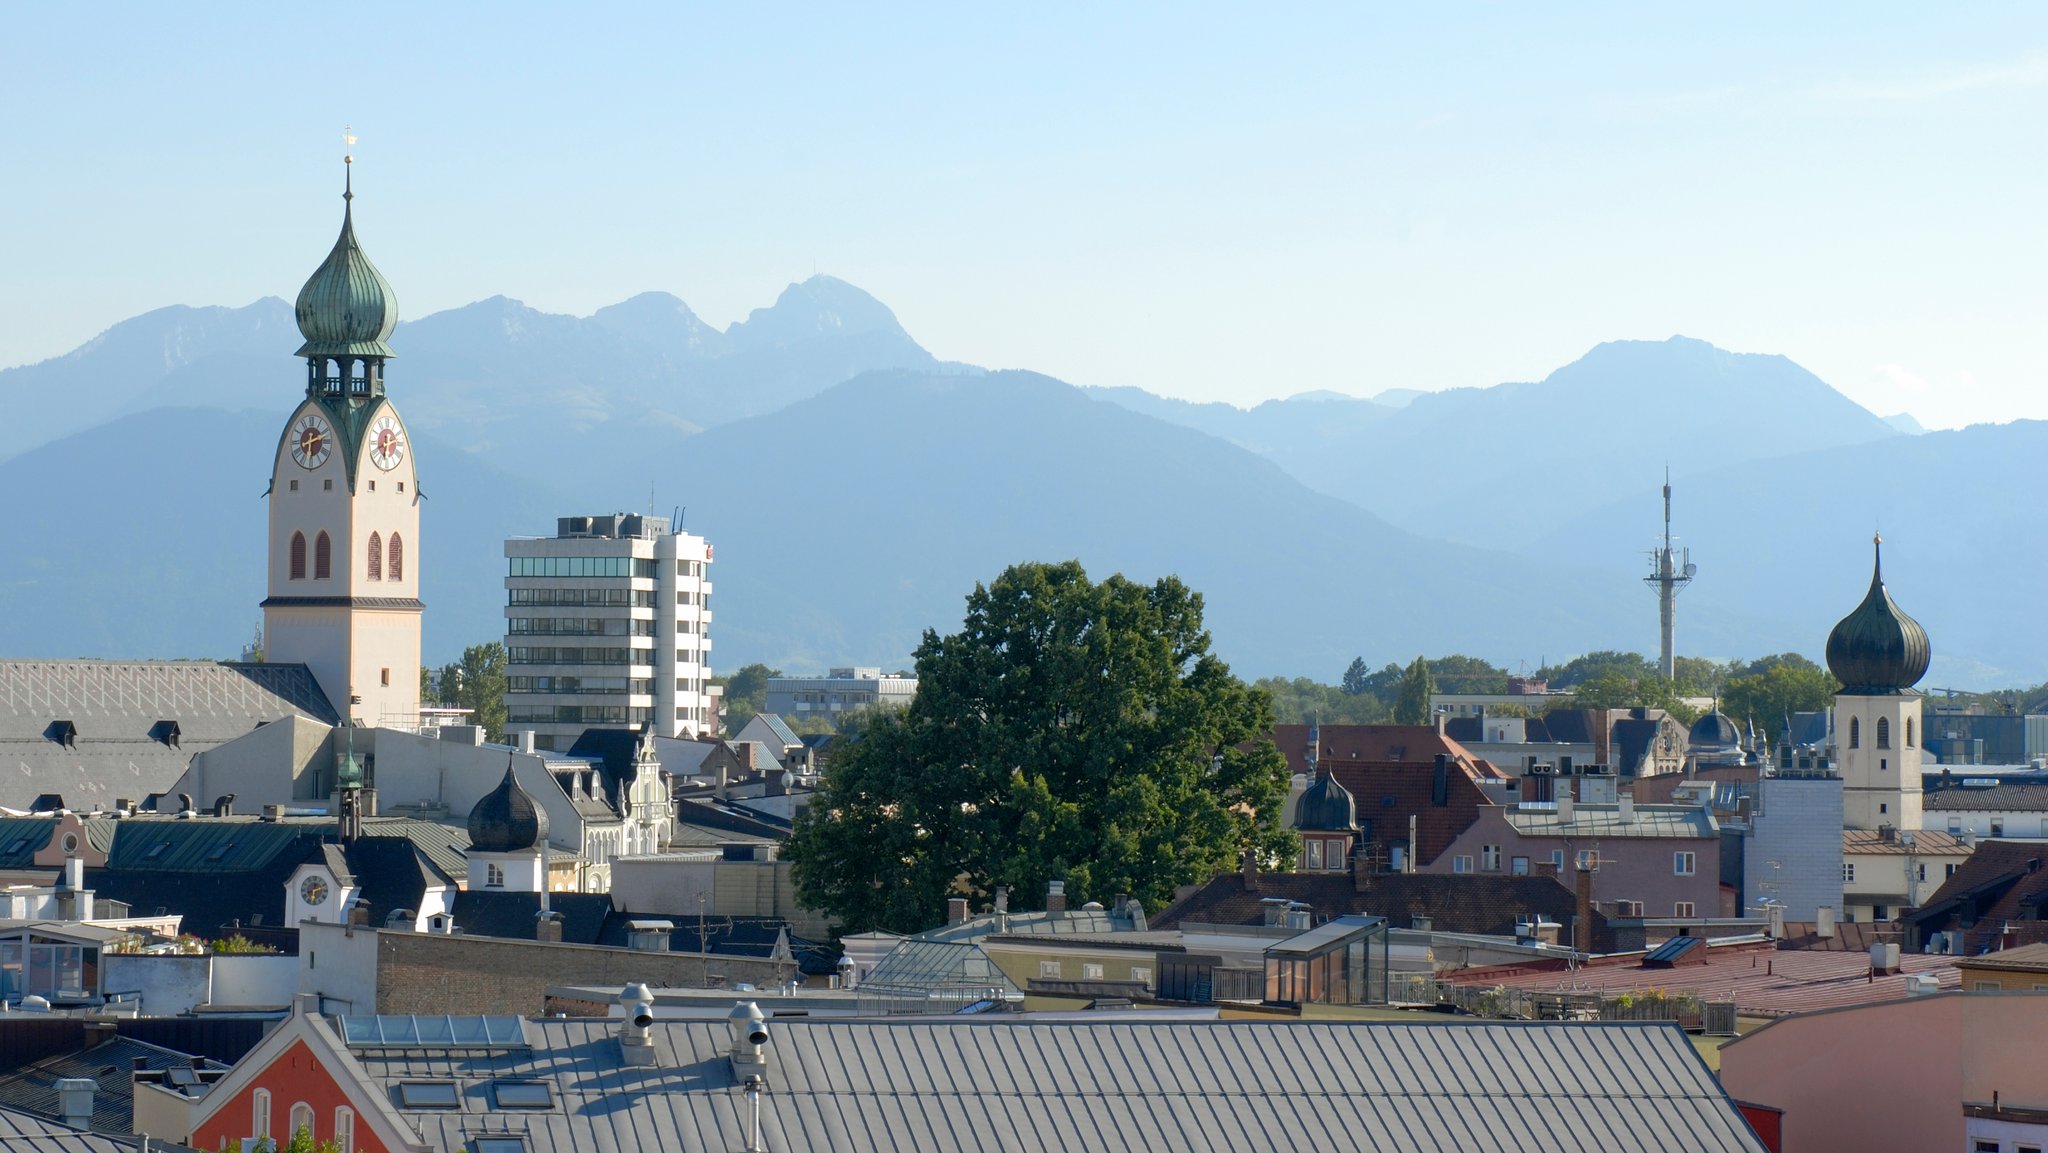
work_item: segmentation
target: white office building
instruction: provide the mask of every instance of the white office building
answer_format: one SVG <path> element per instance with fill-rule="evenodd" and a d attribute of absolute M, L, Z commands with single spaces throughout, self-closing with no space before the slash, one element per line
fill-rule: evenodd
<path fill-rule="evenodd" d="M 506 620 L 508 730 L 533 730 L 537 749 L 567 749 L 588 728 L 637 728 L 651 724 L 664 736 L 693 736 L 717 729 L 716 702 L 709 682 L 712 546 L 698 536 L 673 530 L 667 518 L 626 514 L 559 518 L 555 537 L 507 539 Z"/>

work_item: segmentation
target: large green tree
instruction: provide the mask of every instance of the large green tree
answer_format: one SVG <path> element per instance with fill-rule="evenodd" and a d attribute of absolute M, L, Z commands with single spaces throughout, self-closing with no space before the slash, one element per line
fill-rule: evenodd
<path fill-rule="evenodd" d="M 714 677 L 713 682 L 724 687 L 723 704 L 725 732 L 735 734 L 763 709 L 768 680 L 783 676 L 782 670 L 760 663 L 749 663 L 727 677 Z"/>
<path fill-rule="evenodd" d="M 1371 693 L 1351 694 L 1336 686 L 1324 685 L 1306 677 L 1289 680 L 1277 676 L 1256 680 L 1252 686 L 1270 696 L 1275 723 L 1285 724 L 1306 723 L 1313 719 L 1325 724 L 1362 724 L 1385 723 L 1390 717 L 1388 706 Z"/>
<path fill-rule="evenodd" d="M 1155 909 L 1177 888 L 1232 868 L 1246 850 L 1270 860 L 1293 853 L 1294 836 L 1281 822 L 1288 781 L 1286 762 L 1269 738 L 1273 716 L 1267 696 L 1243 684 L 1210 649 L 1199 596 L 1172 577 L 1147 586 L 1116 576 L 1093 583 L 1077 562 L 1015 565 L 969 596 L 962 630 L 947 636 L 927 631 L 915 655 L 919 692 L 907 710 L 881 713 L 837 755 L 818 796 L 799 817 L 787 850 L 802 902 L 842 917 L 846 930 L 920 930 L 938 919 L 950 894 L 981 899 L 1003 884 L 1027 901 L 1061 879 L 1074 902 L 1129 894 Z"/>
<path fill-rule="evenodd" d="M 1371 670 L 1362 656 L 1355 657 L 1346 670 L 1341 681 L 1341 689 L 1348 695 L 1359 695 L 1367 693 Z"/>
<path fill-rule="evenodd" d="M 507 654 L 503 643 L 493 641 L 465 648 L 458 663 L 444 668 L 438 680 L 441 695 L 450 705 L 471 709 L 470 722 L 482 726 L 489 741 L 503 740 L 508 714 L 505 697 L 507 688 Z"/>
<path fill-rule="evenodd" d="M 1733 678 L 1723 688 L 1720 704 L 1723 712 L 1739 721 L 1753 722 L 1759 731 L 1774 739 L 1791 713 L 1820 711 L 1830 705 L 1841 687 L 1830 673 L 1802 659 L 1797 662 L 1772 663 L 1759 673 Z"/>
<path fill-rule="evenodd" d="M 1640 707 L 1662 709 L 1684 724 L 1691 724 L 1700 713 L 1680 699 L 1673 683 L 1654 673 L 1631 677 L 1619 667 L 1609 667 L 1596 676 L 1574 686 L 1570 697 L 1556 704 L 1551 708 L 1603 709 Z"/>
<path fill-rule="evenodd" d="M 1430 698 L 1436 691 L 1434 678 L 1429 662 L 1419 655 L 1409 666 L 1403 678 L 1393 710 L 1395 723 L 1405 725 L 1421 725 L 1431 723 Z"/>

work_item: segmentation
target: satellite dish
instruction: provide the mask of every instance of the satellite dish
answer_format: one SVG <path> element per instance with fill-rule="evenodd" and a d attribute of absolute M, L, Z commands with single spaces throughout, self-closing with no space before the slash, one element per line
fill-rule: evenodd
<path fill-rule="evenodd" d="M 1687 563 L 1684 568 L 1684 576 L 1689 579 L 1695 576 L 1697 569 L 1696 564 L 1691 563 Z"/>

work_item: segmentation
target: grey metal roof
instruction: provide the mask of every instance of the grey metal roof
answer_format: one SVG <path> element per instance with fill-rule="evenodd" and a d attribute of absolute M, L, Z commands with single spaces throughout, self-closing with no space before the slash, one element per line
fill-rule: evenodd
<path fill-rule="evenodd" d="M 0 1107 L 0 1153 L 119 1153 L 135 1153 L 140 1148 L 141 1138 L 112 1136 L 107 1134 L 74 1130 L 52 1121 L 10 1108 Z M 187 1147 L 152 1140 L 150 1148 L 165 1153 L 178 1153 Z"/>
<path fill-rule="evenodd" d="M 1002 1020 L 885 1023 L 772 1019 L 760 1118 L 764 1148 L 782 1150 L 932 1150 L 1119 1153 L 1136 1150 L 1218 1153 L 1247 1149 L 1529 1150 L 1550 1153 L 1679 1149 L 1752 1153 L 1761 1147 L 1686 1038 L 1674 1026 L 1641 1024 L 1148 1022 L 1123 1018 L 1094 1023 Z M 398 1109 L 430 1145 L 450 1150 L 485 1132 L 522 1133 L 531 1153 L 622 1153 L 650 1149 L 737 1149 L 746 1144 L 750 1108 L 725 1056 L 731 1038 L 725 1021 L 658 1021 L 652 1028 L 657 1064 L 623 1067 L 613 1021 L 528 1021 L 529 1052 L 356 1052 L 375 1088 L 396 1102 L 399 1081 L 439 1078 L 455 1081 L 462 1106 L 453 1110 Z M 553 1105 L 541 1110 L 494 1109 L 492 1082 L 501 1079 L 541 1079 L 551 1084 Z"/>
<path fill-rule="evenodd" d="M 174 785 L 193 755 L 240 736 L 261 724 L 297 714 L 331 726 L 339 719 L 306 666 L 299 664 L 227 664 L 192 661 L 127 662 L 55 661 L 0 661 L 0 768 L 0 804 L 24 808 L 42 793 L 61 794 L 68 806 L 84 812 L 96 804 L 110 809 L 118 798 L 139 799 Z M 69 722 L 76 732 L 69 746 L 56 738 L 60 722 Z M 164 722 L 176 723 L 175 738 Z"/>
<path fill-rule="evenodd" d="M 93 1101 L 92 1127 L 96 1130 L 125 1136 L 132 1132 L 133 1088 L 130 1075 L 139 1059 L 143 1068 L 155 1070 L 192 1064 L 193 1056 L 132 1038 L 118 1037 L 87 1048 L 50 1058 L 0 1076 L 0 1108 L 36 1114 L 53 1123 L 62 1116 L 56 1082 L 66 1078 L 87 1078 L 99 1083 Z"/>
<path fill-rule="evenodd" d="M 1526 836 L 1596 836 L 1610 838 L 1710 838 L 1718 835 L 1718 824 L 1707 810 L 1691 806 L 1636 805 L 1630 819 L 1624 821 L 1618 805 L 1576 803 L 1570 822 L 1561 819 L 1556 804 L 1521 805 L 1505 810 L 1505 818 L 1516 831 Z"/>

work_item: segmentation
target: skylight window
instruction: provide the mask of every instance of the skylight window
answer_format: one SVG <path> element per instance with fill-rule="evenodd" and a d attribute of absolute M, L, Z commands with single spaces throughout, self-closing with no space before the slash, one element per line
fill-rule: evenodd
<path fill-rule="evenodd" d="M 481 1136 L 473 1139 L 472 1146 L 474 1153 L 527 1153 L 527 1147 L 523 1138 L 516 1136 Z"/>
<path fill-rule="evenodd" d="M 5 855 L 12 855 L 20 852 L 27 847 L 27 837 L 15 839 L 8 844 L 4 851 Z"/>
<path fill-rule="evenodd" d="M 530 1081 L 498 1081 L 493 1086 L 495 1102 L 500 1109 L 550 1109 L 553 1103 L 550 1085 L 546 1082 Z"/>
<path fill-rule="evenodd" d="M 235 846 L 231 841 L 215 846 L 205 857 L 206 862 L 211 863 L 218 862 L 225 859 Z"/>
<path fill-rule="evenodd" d="M 156 860 L 165 854 L 172 844 L 169 838 L 161 841 L 145 854 L 145 860 Z"/>
<path fill-rule="evenodd" d="M 459 1098 L 456 1085 L 452 1082 L 437 1082 L 402 1082 L 398 1088 L 402 1107 L 412 1109 L 454 1109 L 459 1107 Z"/>

